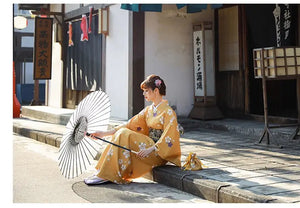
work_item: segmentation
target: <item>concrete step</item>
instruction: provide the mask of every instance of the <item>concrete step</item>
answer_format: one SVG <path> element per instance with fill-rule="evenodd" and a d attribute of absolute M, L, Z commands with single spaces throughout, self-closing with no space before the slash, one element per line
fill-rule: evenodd
<path fill-rule="evenodd" d="M 22 106 L 22 117 L 25 118 L 44 121 L 48 123 L 51 123 L 61 125 L 66 125 L 74 112 L 75 109 L 58 108 L 46 106 Z M 112 117 L 110 119 L 110 125 L 114 126 L 122 124 L 128 120 Z"/>
<path fill-rule="evenodd" d="M 229 119 L 211 120 L 206 121 L 187 118 L 179 117 L 178 122 L 183 126 L 185 130 L 192 131 L 190 130 L 201 128 L 217 130 L 254 137 L 256 137 L 258 142 L 264 130 L 264 122 L 252 120 Z M 66 125 L 74 111 L 74 109 L 57 108 L 46 106 L 22 106 L 22 117 L 31 118 L 46 121 L 55 124 Z M 291 135 L 295 132 L 296 127 L 286 127 L 284 128 L 277 128 L 271 129 L 271 143 L 283 145 L 291 139 Z M 110 124 L 115 126 L 126 122 L 126 120 L 112 117 L 110 121 Z M 298 132 L 298 138 L 300 133 Z"/>
<path fill-rule="evenodd" d="M 45 121 L 56 124 L 66 125 L 74 111 L 74 109 L 58 108 L 51 107 L 47 106 L 22 106 L 22 117 L 31 118 Z"/>

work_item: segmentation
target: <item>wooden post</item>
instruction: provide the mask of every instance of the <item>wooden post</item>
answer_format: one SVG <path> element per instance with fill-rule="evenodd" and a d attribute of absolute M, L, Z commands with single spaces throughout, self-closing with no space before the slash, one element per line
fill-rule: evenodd
<path fill-rule="evenodd" d="M 264 48 L 261 52 L 262 64 L 262 79 L 263 95 L 264 111 L 265 128 L 268 128 L 269 127 L 268 122 L 268 108 L 267 95 L 266 78 L 265 72 L 264 55 Z M 269 143 L 269 136 L 267 131 L 267 135 L 268 145 Z"/>
<path fill-rule="evenodd" d="M 246 35 L 247 34 L 246 17 L 245 6 L 243 5 L 241 6 L 242 12 L 242 40 L 243 52 L 242 50 L 243 58 L 244 76 L 244 89 L 245 97 L 244 102 L 245 110 L 244 108 L 245 114 L 250 114 L 250 88 L 249 77 L 248 58 L 248 49 L 247 40 L 248 42 Z M 254 55 L 253 57 L 255 57 Z M 255 68 L 255 65 L 254 66 Z"/>
<path fill-rule="evenodd" d="M 263 90 L 263 95 L 264 111 L 264 119 L 265 127 L 264 131 L 267 131 L 264 133 L 268 134 L 266 135 L 267 137 L 267 144 L 271 143 L 270 142 L 268 128 L 269 128 L 268 119 L 268 108 L 267 95 L 266 78 L 263 72 L 262 84 Z M 263 138 L 263 136 L 260 141 L 261 142 Z M 264 71 L 264 68 L 263 69 Z"/>
<path fill-rule="evenodd" d="M 267 139 L 267 144 L 270 144 L 269 132 L 268 115 L 268 107 L 267 96 L 266 79 L 265 71 L 264 58 L 264 49 L 262 49 L 261 52 L 261 62 L 262 66 L 261 71 L 262 69 L 262 80 L 263 96 L 264 114 L 264 121 L 265 125 L 263 134 L 258 142 L 261 143 L 266 133 Z"/>
<path fill-rule="evenodd" d="M 37 80 L 34 80 L 34 97 L 30 105 L 41 105 L 40 101 L 39 100 L 39 80 L 35 79 Z"/>
<path fill-rule="evenodd" d="M 298 127 L 299 129 L 300 121 L 300 79 L 298 76 L 297 83 L 297 99 L 298 113 Z"/>

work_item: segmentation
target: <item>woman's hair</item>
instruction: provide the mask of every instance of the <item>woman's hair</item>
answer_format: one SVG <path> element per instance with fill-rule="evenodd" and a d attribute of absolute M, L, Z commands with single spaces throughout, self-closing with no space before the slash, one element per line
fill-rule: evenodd
<path fill-rule="evenodd" d="M 140 87 L 142 89 L 146 89 L 151 88 L 153 91 L 156 87 L 157 88 L 159 89 L 159 93 L 164 96 L 165 94 L 166 96 L 166 86 L 164 82 L 159 76 L 152 74 L 153 75 L 149 75 L 141 84 Z"/>

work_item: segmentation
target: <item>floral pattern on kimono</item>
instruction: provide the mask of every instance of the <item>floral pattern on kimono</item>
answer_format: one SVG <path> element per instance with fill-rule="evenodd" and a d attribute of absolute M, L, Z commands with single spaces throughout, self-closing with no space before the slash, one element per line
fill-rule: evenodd
<path fill-rule="evenodd" d="M 140 177 L 150 171 L 155 167 L 163 165 L 168 161 L 178 166 L 181 166 L 180 159 L 181 155 L 179 137 L 179 132 L 177 126 L 177 121 L 176 114 L 168 104 L 167 101 L 163 101 L 153 113 L 153 106 L 148 106 L 138 114 L 131 118 L 126 125 L 122 125 L 115 128 L 117 131 L 112 137 L 112 142 L 130 149 L 137 152 L 155 145 L 155 150 L 146 157 L 144 158 L 140 158 L 135 154 L 128 151 L 109 144 L 107 146 L 101 155 L 101 156 L 95 169 L 99 170 L 98 176 L 119 184 L 125 184 L 130 182 L 134 178 Z M 149 129 L 155 129 L 162 130 L 162 133 L 159 139 L 156 143 L 149 137 Z"/>
<path fill-rule="evenodd" d="M 155 145 L 157 154 L 163 159 L 168 161 L 178 166 L 181 166 L 181 159 L 180 138 L 180 134 L 177 127 L 178 126 L 176 114 L 170 106 L 166 103 L 165 104 L 165 105 L 161 107 L 164 109 L 161 114 L 158 114 L 158 118 L 160 115 L 159 121 L 163 130 L 163 132 L 159 140 L 157 141 Z"/>

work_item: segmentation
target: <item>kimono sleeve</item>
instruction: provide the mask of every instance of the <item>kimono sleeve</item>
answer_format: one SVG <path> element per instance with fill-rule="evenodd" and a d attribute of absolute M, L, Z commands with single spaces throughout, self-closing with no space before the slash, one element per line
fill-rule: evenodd
<path fill-rule="evenodd" d="M 126 124 L 122 124 L 115 127 L 113 128 L 117 131 L 122 128 L 125 128 L 127 124 L 126 122 Z"/>
<path fill-rule="evenodd" d="M 164 129 L 163 133 L 160 138 L 155 144 L 156 150 L 155 150 L 158 155 L 163 159 L 168 161 L 180 167 L 181 165 L 181 158 L 180 139 L 180 135 L 177 127 L 178 125 L 177 121 L 176 114 L 172 109 L 167 109 L 165 114 L 163 118 L 163 123 Z"/>
<path fill-rule="evenodd" d="M 149 134 L 149 129 L 147 125 L 145 116 L 147 111 L 147 108 L 145 108 L 139 113 L 130 119 L 125 127 L 131 130 L 136 132 L 141 133 L 148 136 Z"/>

